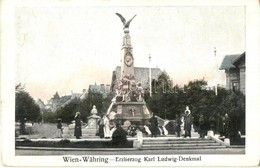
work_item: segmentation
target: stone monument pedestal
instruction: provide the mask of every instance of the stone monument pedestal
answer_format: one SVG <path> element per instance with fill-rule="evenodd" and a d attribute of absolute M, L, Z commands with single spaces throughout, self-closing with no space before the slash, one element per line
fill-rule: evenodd
<path fill-rule="evenodd" d="M 210 129 L 207 133 L 208 138 L 209 137 L 213 137 L 214 136 L 214 132 L 211 130 Z"/>
<path fill-rule="evenodd" d="M 149 124 L 150 114 L 144 102 L 117 102 L 113 107 L 113 111 L 117 112 L 116 113 L 116 118 L 119 122 L 121 125 L 125 125 L 125 123 L 130 122 L 135 125 L 147 125 Z"/>
<path fill-rule="evenodd" d="M 224 141 L 224 142 L 226 146 L 230 146 L 230 139 L 229 138 L 225 138 Z"/>
<path fill-rule="evenodd" d="M 98 125 L 98 121 L 101 117 L 94 114 L 94 115 L 89 116 L 88 119 L 88 125 L 87 134 L 89 134 L 95 136 L 96 134 L 97 133 L 98 133 L 99 126 Z"/>
<path fill-rule="evenodd" d="M 87 130 L 87 134 L 94 136 L 98 133 L 99 126 L 98 125 L 98 119 L 99 121 L 101 117 L 96 115 L 97 114 L 97 110 L 95 105 L 94 104 L 92 111 L 91 109 L 91 113 L 92 115 L 88 117 L 88 123 Z"/>

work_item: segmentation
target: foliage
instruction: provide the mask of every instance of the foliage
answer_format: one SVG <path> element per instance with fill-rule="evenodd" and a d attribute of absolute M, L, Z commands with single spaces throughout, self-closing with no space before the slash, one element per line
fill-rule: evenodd
<path fill-rule="evenodd" d="M 63 107 L 59 108 L 55 113 L 56 118 L 61 118 L 63 122 L 69 123 L 73 120 L 74 120 L 75 113 L 79 111 L 81 113 L 81 117 L 84 122 L 87 122 L 87 116 L 88 118 L 91 114 L 91 111 L 93 107 L 93 105 L 95 105 L 98 112 L 98 115 L 105 113 L 109 106 L 111 102 L 111 100 L 110 95 L 109 95 L 105 97 L 100 93 L 98 92 L 92 92 L 90 91 L 86 99 L 82 100 L 76 98 L 68 104 Z"/>
<path fill-rule="evenodd" d="M 49 123 L 56 123 L 55 116 L 56 115 L 52 112 L 47 110 L 44 110 L 42 111 L 43 115 L 43 121 Z"/>
<path fill-rule="evenodd" d="M 74 120 L 75 113 L 78 111 L 78 107 L 80 102 L 80 100 L 76 98 L 74 99 L 68 104 L 63 107 L 58 108 L 55 113 L 56 117 L 56 119 L 61 118 L 62 120 L 62 122 L 69 123 L 73 120 Z"/>
<path fill-rule="evenodd" d="M 39 120 L 41 116 L 40 113 L 40 108 L 29 94 L 29 93 L 24 91 L 24 87 L 21 86 L 21 84 L 17 84 L 15 90 L 16 88 L 15 97 L 15 121 L 25 122 L 25 120 L 35 122 Z"/>
<path fill-rule="evenodd" d="M 162 118 L 173 120 L 177 114 L 182 116 L 184 112 L 187 105 L 192 113 L 194 127 L 198 127 L 199 123 L 199 118 L 202 113 L 206 121 L 206 125 L 207 129 L 212 129 L 217 132 L 221 131 L 222 117 L 227 113 L 230 117 L 232 125 L 230 127 L 232 133 L 235 134 L 240 130 L 243 134 L 245 131 L 245 97 L 242 93 L 238 92 L 228 91 L 223 88 L 218 88 L 218 95 L 215 95 L 214 90 L 210 90 L 206 88 L 208 82 L 203 79 L 191 81 L 181 89 L 178 85 L 173 86 L 169 77 L 165 71 L 158 77 L 158 80 L 152 80 L 152 97 L 150 97 L 148 93 L 145 93 L 145 100 L 150 110 L 155 113 Z"/>
<path fill-rule="evenodd" d="M 230 128 L 231 129 L 230 136 L 235 138 L 236 134 L 234 134 L 234 132 L 241 131 L 242 134 L 245 134 L 245 96 L 240 92 L 230 92 L 226 98 L 222 101 L 221 105 L 221 109 L 222 113 L 228 114 L 228 115 L 230 118 L 231 125 Z"/>

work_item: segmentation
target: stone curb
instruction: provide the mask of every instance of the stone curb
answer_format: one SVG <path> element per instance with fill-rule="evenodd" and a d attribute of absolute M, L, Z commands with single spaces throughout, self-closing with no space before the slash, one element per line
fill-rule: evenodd
<path fill-rule="evenodd" d="M 47 147 L 29 147 L 19 146 L 14 147 L 17 149 L 28 150 L 47 150 L 64 151 L 134 151 L 139 149 L 133 148 L 63 148 Z"/>

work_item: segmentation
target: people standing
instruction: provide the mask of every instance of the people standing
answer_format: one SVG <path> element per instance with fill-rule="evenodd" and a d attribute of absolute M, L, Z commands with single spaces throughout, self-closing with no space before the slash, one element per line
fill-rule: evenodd
<path fill-rule="evenodd" d="M 180 115 L 180 118 L 182 123 L 180 127 L 181 127 L 181 131 L 180 132 L 181 136 L 185 137 L 183 136 L 185 136 L 184 123 L 184 116 L 185 114 L 184 113 Z"/>
<path fill-rule="evenodd" d="M 185 139 L 186 137 L 190 137 L 191 139 L 191 130 L 192 120 L 191 122 L 192 119 L 191 118 L 190 111 L 188 107 L 188 105 L 185 111 L 184 122 L 185 137 L 184 135 Z"/>
<path fill-rule="evenodd" d="M 224 131 L 225 122 L 225 118 L 224 115 L 220 114 L 217 115 L 218 119 L 216 120 L 218 120 L 217 127 L 217 131 L 218 131 L 221 138 L 224 138 L 225 135 L 224 134 L 225 129 Z"/>
<path fill-rule="evenodd" d="M 81 123 L 81 119 L 80 112 L 76 112 L 76 114 L 74 118 L 75 119 L 75 123 L 74 136 L 77 138 L 75 139 L 80 139 L 81 135 L 82 137 Z"/>
<path fill-rule="evenodd" d="M 223 119 L 223 133 L 225 137 L 229 137 L 230 135 L 230 120 L 228 114 L 226 113 Z"/>
<path fill-rule="evenodd" d="M 57 136 L 58 138 L 62 138 L 63 131 L 62 122 L 61 124 L 61 120 L 59 117 L 57 125 Z"/>
<path fill-rule="evenodd" d="M 25 126 L 26 124 L 26 120 L 28 119 L 24 118 L 20 121 L 20 135 L 25 135 L 27 133 L 26 130 Z"/>
<path fill-rule="evenodd" d="M 104 117 L 102 114 L 101 117 L 99 121 L 98 120 L 99 128 L 99 134 L 100 138 L 104 138 Z"/>
<path fill-rule="evenodd" d="M 117 123 L 116 126 L 116 128 L 112 135 L 112 142 L 114 145 L 121 146 L 125 146 L 127 142 L 127 138 L 126 135 L 127 137 L 127 132 L 121 127 L 119 123 Z"/>
<path fill-rule="evenodd" d="M 104 130 L 103 128 L 104 132 L 104 135 L 105 139 L 109 139 L 110 137 L 110 128 L 109 115 L 107 114 L 104 118 Z"/>
<path fill-rule="evenodd" d="M 182 122 L 181 119 L 178 114 L 176 114 L 175 127 L 176 136 L 179 137 L 180 137 L 181 129 Z"/>
<path fill-rule="evenodd" d="M 200 138 L 204 138 L 206 136 L 205 123 L 204 117 L 202 113 L 199 118 L 199 130 Z"/>
<path fill-rule="evenodd" d="M 131 124 L 128 128 L 128 132 L 127 130 L 128 134 L 129 135 L 133 137 L 138 134 L 136 132 L 137 128 L 132 125 Z"/>
<path fill-rule="evenodd" d="M 158 128 L 158 121 L 156 117 L 155 118 L 155 113 L 152 114 L 154 115 L 150 118 L 151 128 L 151 137 L 156 137 L 157 136 Z"/>

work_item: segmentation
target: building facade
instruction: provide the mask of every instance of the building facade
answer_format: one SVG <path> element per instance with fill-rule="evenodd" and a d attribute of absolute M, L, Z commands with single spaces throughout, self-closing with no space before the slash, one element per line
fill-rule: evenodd
<path fill-rule="evenodd" d="M 71 92 L 71 95 L 59 96 L 58 92 L 56 92 L 50 100 L 49 99 L 45 105 L 42 101 L 40 101 L 38 100 L 37 104 L 39 105 L 42 110 L 50 111 L 51 112 L 55 112 L 58 108 L 63 107 L 68 104 L 74 99 L 76 99 L 74 98 L 82 100 L 85 99 L 87 96 L 87 92 L 85 88 L 82 93 L 75 93 Z"/>
<path fill-rule="evenodd" d="M 108 96 L 106 95 L 110 93 L 110 85 L 108 84 L 103 84 L 97 85 L 96 83 L 93 85 L 89 85 L 89 90 L 88 90 L 89 92 L 100 93 L 102 94 L 104 98 Z"/>
<path fill-rule="evenodd" d="M 219 69 L 221 70 L 225 70 L 226 76 L 226 89 L 236 91 L 241 91 L 245 96 L 246 92 L 245 80 L 246 72 L 246 67 L 245 60 L 246 52 L 245 52 L 241 54 L 231 55 L 227 55 L 225 56 Z"/>

